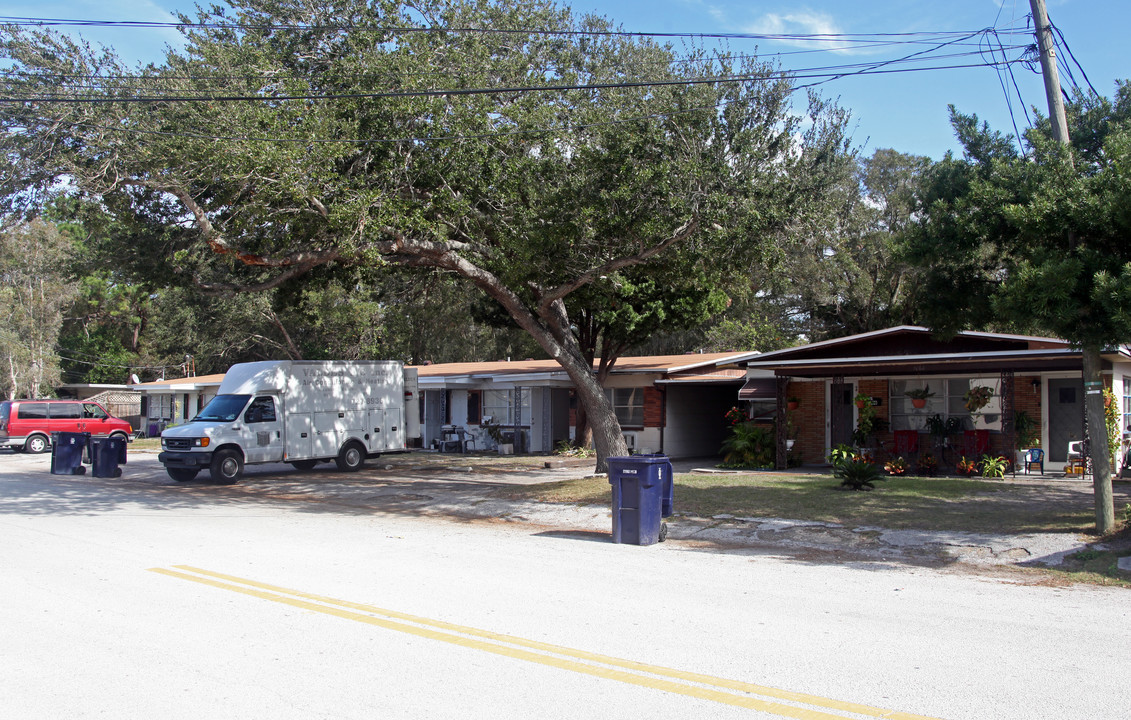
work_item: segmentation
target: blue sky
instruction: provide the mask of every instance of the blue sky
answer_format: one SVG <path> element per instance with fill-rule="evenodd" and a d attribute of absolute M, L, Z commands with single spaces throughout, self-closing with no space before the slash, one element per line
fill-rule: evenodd
<path fill-rule="evenodd" d="M 601 13 L 631 31 L 658 32 L 808 34 L 816 33 L 855 34 L 966 31 L 1021 24 L 1029 12 L 1029 0 L 728 0 L 575 0 L 567 2 L 575 11 Z M 982 67 L 842 78 L 820 86 L 824 95 L 837 98 L 853 112 L 853 139 L 867 154 L 884 147 L 940 159 L 947 150 L 958 150 L 948 120 L 947 105 L 953 103 L 964 112 L 974 113 L 1000 131 L 1012 132 L 1011 115 L 996 71 Z M 1131 23 L 1131 0 L 1047 0 L 1049 14 L 1097 91 L 1111 97 L 1117 80 L 1131 77 L 1126 37 Z M 187 0 L 46 0 L 39 2 L 0 0 L 0 15 L 111 20 L 169 20 L 168 10 L 178 8 L 191 14 L 193 4 Z M 797 50 L 814 50 L 813 42 L 800 47 L 796 42 L 731 40 L 730 49 L 736 52 L 757 52 L 764 56 L 779 53 L 786 69 L 878 61 L 917 49 L 880 49 L 824 45 L 827 51 L 797 54 Z M 124 58 L 154 59 L 165 42 L 175 42 L 179 36 L 172 30 L 88 31 L 87 38 L 113 45 Z M 1047 110 L 1040 76 L 1021 65 L 1013 69 L 1021 97 L 1010 87 L 1013 115 L 1023 130 L 1026 122 L 1022 105 Z M 977 56 L 948 62 L 976 63 Z M 1085 82 L 1077 70 L 1076 80 Z"/>

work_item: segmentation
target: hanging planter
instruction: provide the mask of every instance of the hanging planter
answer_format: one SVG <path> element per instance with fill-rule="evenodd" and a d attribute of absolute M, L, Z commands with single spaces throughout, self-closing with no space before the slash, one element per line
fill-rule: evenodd
<path fill-rule="evenodd" d="M 866 407 L 871 405 L 871 398 L 863 393 L 858 393 L 854 399 L 855 404 L 858 409 L 863 409 Z"/>
<path fill-rule="evenodd" d="M 795 397 L 790 397 L 787 401 L 787 409 L 791 411 L 797 410 L 799 406 L 799 398 Z"/>
<path fill-rule="evenodd" d="M 921 409 L 925 407 L 928 399 L 936 394 L 930 391 L 927 387 L 922 387 L 909 390 L 904 393 L 911 401 L 914 408 Z"/>

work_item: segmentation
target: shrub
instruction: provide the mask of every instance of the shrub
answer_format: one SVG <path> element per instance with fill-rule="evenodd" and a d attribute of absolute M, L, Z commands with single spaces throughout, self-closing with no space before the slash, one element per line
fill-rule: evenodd
<path fill-rule="evenodd" d="M 873 482 L 883 478 L 879 467 L 862 457 L 858 456 L 851 461 L 836 464 L 832 475 L 841 481 L 840 486 L 853 490 L 870 490 L 874 488 Z"/>
<path fill-rule="evenodd" d="M 993 458 L 988 455 L 984 455 L 981 462 L 982 476 L 986 478 L 1004 478 L 1009 462 L 1004 456 L 1000 456 Z"/>
<path fill-rule="evenodd" d="M 731 426 L 731 435 L 725 439 L 721 449 L 723 456 L 723 465 L 727 467 L 758 468 L 773 467 L 776 449 L 773 432 L 769 429 L 751 422 L 745 422 Z"/>
<path fill-rule="evenodd" d="M 908 466 L 906 460 L 902 457 L 896 457 L 885 464 L 884 468 L 890 475 L 903 475 L 907 472 Z"/>
<path fill-rule="evenodd" d="M 969 476 L 978 470 L 976 462 L 973 460 L 969 460 L 962 456 L 956 466 L 956 470 L 960 474 Z"/>

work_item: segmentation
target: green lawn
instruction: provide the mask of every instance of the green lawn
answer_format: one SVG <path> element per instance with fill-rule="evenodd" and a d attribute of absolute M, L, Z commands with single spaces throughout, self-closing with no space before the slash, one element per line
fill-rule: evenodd
<path fill-rule="evenodd" d="M 675 477 L 674 506 L 676 513 L 705 517 L 726 514 L 738 517 L 773 517 L 900 529 L 911 529 L 1022 533 L 1047 532 L 1087 532 L 1095 525 L 1091 493 L 1078 487 L 963 478 L 931 478 L 895 477 L 877 482 L 875 491 L 853 492 L 840 489 L 837 481 L 827 474 L 758 474 L 739 475 L 681 474 Z M 500 492 L 508 497 L 554 502 L 609 504 L 611 492 L 607 478 L 597 477 L 533 486 L 508 488 Z"/>

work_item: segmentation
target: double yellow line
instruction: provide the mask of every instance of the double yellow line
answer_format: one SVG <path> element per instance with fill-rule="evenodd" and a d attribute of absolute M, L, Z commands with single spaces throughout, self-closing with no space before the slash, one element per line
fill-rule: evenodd
<path fill-rule="evenodd" d="M 749 683 L 671 669 L 491 632 L 362 604 L 317 595 L 184 565 L 171 568 L 151 568 L 152 572 L 411 635 L 579 673 L 800 720 L 841 720 L 855 716 L 896 720 L 936 720 L 931 718 Z"/>

